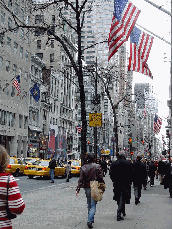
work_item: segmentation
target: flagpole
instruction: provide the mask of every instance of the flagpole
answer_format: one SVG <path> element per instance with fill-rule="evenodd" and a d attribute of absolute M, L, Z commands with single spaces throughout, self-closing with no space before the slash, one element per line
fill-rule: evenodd
<path fill-rule="evenodd" d="M 9 82 L 8 84 L 7 82 L 8 85 L 3 88 L 2 90 L 4 91 L 6 87 L 7 88 L 9 85 L 9 83 L 16 78 L 16 76 L 12 78 Z"/>

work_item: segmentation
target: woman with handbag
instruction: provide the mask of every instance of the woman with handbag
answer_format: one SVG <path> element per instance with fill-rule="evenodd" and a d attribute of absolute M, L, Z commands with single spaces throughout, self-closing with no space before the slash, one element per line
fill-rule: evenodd
<path fill-rule="evenodd" d="M 11 219 L 16 218 L 17 215 L 22 213 L 25 207 L 25 205 L 20 193 L 19 188 L 15 179 L 10 173 L 5 173 L 8 163 L 9 165 L 10 158 L 6 150 L 3 146 L 0 145 L 0 170 L 1 168 L 0 175 L 0 202 L 1 200 L 0 209 L 0 228 L 5 229 L 12 229 L 12 224 Z"/>
<path fill-rule="evenodd" d="M 76 191 L 76 195 L 77 197 L 80 190 L 80 188 L 84 188 L 87 199 L 88 211 L 88 218 L 87 222 L 88 228 L 93 228 L 92 224 L 94 223 L 94 216 L 96 211 L 96 207 L 97 201 L 91 197 L 91 188 L 90 184 L 94 181 L 96 180 L 97 181 L 100 183 L 104 184 L 105 183 L 103 179 L 103 172 L 101 166 L 98 164 L 94 163 L 94 158 L 92 154 L 88 154 L 87 157 L 87 164 L 85 164 L 81 167 L 80 176 L 78 183 L 78 185 Z"/>

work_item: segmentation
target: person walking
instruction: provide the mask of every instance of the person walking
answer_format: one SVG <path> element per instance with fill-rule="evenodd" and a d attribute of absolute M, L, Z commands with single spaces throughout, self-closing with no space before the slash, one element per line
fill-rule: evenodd
<path fill-rule="evenodd" d="M 110 167 L 110 177 L 113 183 L 113 191 L 114 193 L 113 200 L 117 201 L 118 208 L 117 211 L 117 221 L 120 221 L 124 219 L 122 216 L 126 216 L 125 209 L 125 204 L 130 204 L 131 195 L 131 191 L 132 175 L 132 166 L 131 162 L 127 162 L 124 153 L 121 153 L 117 155 L 117 160 L 112 162 L 112 163 Z"/>
<path fill-rule="evenodd" d="M 0 145 L 0 193 L 0 199 L 1 203 L 0 212 L 0 228 L 8 229 L 12 229 L 12 223 L 10 217 L 9 219 L 7 213 L 6 209 L 7 203 L 7 198 L 8 200 L 8 206 L 11 213 L 16 215 L 20 214 L 24 211 L 25 205 L 25 204 L 22 197 L 21 196 L 19 188 L 17 183 L 14 177 L 10 173 L 6 173 L 7 165 L 9 164 L 10 160 L 10 158 L 6 150 L 3 146 Z M 8 192 L 7 191 L 7 186 L 8 188 Z M 7 192 L 8 194 L 8 196 L 7 197 Z"/>
<path fill-rule="evenodd" d="M 160 185 L 162 183 L 165 171 L 165 164 L 162 160 L 162 159 L 161 157 L 158 163 L 158 170 Z"/>
<path fill-rule="evenodd" d="M 76 196 L 78 196 L 80 189 L 80 188 L 84 188 L 87 200 L 88 210 L 88 217 L 87 224 L 88 228 L 93 228 L 94 218 L 95 213 L 96 211 L 96 207 L 97 201 L 96 201 L 91 197 L 91 193 L 90 182 L 91 181 L 97 180 L 98 182 L 105 183 L 103 179 L 103 172 L 101 166 L 98 164 L 94 163 L 94 158 L 92 154 L 88 154 L 87 157 L 87 164 L 85 164 L 81 167 L 79 180 L 78 181 L 78 185 L 76 189 Z"/>
<path fill-rule="evenodd" d="M 49 172 L 51 179 L 50 183 L 54 183 L 54 172 L 56 165 L 56 161 L 53 154 L 51 154 L 51 161 L 50 159 L 49 165 L 50 171 Z"/>
<path fill-rule="evenodd" d="M 156 165 L 154 164 L 154 160 L 151 160 L 151 163 L 149 165 L 149 170 L 150 182 L 150 186 L 153 187 L 154 186 L 154 182 L 155 172 L 157 169 Z"/>
<path fill-rule="evenodd" d="M 143 184 L 143 189 L 146 190 L 147 188 L 148 176 L 148 172 L 149 168 L 147 164 L 147 162 L 145 159 L 144 162 L 143 162 L 145 166 L 145 178 Z"/>
<path fill-rule="evenodd" d="M 101 166 L 103 171 L 103 175 L 105 178 L 105 176 L 107 172 L 107 164 L 104 158 L 103 158 L 101 162 Z"/>
<path fill-rule="evenodd" d="M 172 156 L 171 158 L 170 156 L 169 161 L 166 165 L 165 163 L 165 171 L 163 180 L 162 184 L 164 185 L 164 189 L 170 188 L 169 189 L 170 196 L 172 199 Z"/>
<path fill-rule="evenodd" d="M 66 167 L 66 176 L 67 174 L 66 182 L 69 182 L 69 180 L 71 172 L 71 161 L 69 161 Z"/>
<path fill-rule="evenodd" d="M 141 202 L 139 200 L 141 196 L 141 191 L 143 183 L 145 183 L 146 169 L 145 165 L 141 162 L 142 156 L 139 154 L 138 153 L 136 160 L 133 164 L 133 184 L 135 199 L 135 203 L 136 205 Z"/>

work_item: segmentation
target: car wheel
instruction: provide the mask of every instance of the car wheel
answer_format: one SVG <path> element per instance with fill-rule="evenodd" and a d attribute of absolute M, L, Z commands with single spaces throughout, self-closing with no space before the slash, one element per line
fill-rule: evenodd
<path fill-rule="evenodd" d="M 14 172 L 14 176 L 18 177 L 19 173 L 19 169 L 16 169 L 15 174 Z"/>
<path fill-rule="evenodd" d="M 28 179 L 31 179 L 35 176 L 32 175 L 27 176 L 30 178 Z"/>

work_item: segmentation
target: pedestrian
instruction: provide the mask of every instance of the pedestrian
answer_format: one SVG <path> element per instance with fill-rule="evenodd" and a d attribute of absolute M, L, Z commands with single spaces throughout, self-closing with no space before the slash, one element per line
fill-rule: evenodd
<path fill-rule="evenodd" d="M 17 183 L 14 177 L 10 173 L 6 173 L 7 165 L 9 164 L 10 160 L 10 158 L 6 150 L 3 146 L 0 146 L 0 193 L 0 199 L 1 203 L 0 212 L 0 228 L 8 229 L 12 229 L 12 223 L 10 218 L 8 218 L 6 210 L 7 203 L 7 199 L 8 197 L 8 205 L 10 212 L 16 215 L 21 214 L 23 211 L 25 207 L 25 204 L 22 197 L 21 196 L 19 188 Z M 9 195 L 7 196 L 7 183 L 8 185 L 8 193 Z M 8 180 L 9 178 L 9 182 L 8 184 Z"/>
<path fill-rule="evenodd" d="M 146 172 L 146 168 L 144 164 L 141 162 L 142 156 L 139 154 L 138 153 L 136 160 L 133 164 L 133 184 L 135 199 L 135 203 L 136 205 L 141 202 L 139 200 L 141 196 L 141 192 L 142 186 L 145 181 Z"/>
<path fill-rule="evenodd" d="M 113 200 L 117 201 L 118 208 L 117 211 L 117 221 L 120 221 L 124 219 L 122 216 L 126 216 L 125 209 L 125 204 L 130 204 L 131 194 L 132 173 L 132 164 L 131 162 L 127 162 L 124 153 L 121 153 L 117 155 L 117 160 L 115 161 L 114 159 L 110 167 L 110 177 L 113 183 L 113 191 L 114 193 Z"/>
<path fill-rule="evenodd" d="M 87 164 L 84 164 L 81 168 L 80 173 L 80 177 L 78 181 L 78 185 L 76 191 L 76 196 L 78 196 L 80 189 L 80 188 L 84 188 L 87 199 L 88 211 L 88 218 L 87 222 L 88 228 L 93 228 L 94 218 L 95 213 L 96 211 L 96 207 L 97 201 L 96 201 L 91 197 L 91 193 L 90 182 L 91 181 L 97 180 L 99 182 L 104 183 L 103 176 L 103 172 L 101 166 L 98 164 L 94 163 L 94 158 L 92 154 L 88 154 L 87 157 Z"/>
<path fill-rule="evenodd" d="M 158 179 L 158 161 L 156 159 L 154 163 L 156 165 L 156 169 L 155 176 L 156 174 L 156 179 Z"/>
<path fill-rule="evenodd" d="M 56 161 L 53 154 L 51 154 L 51 159 L 49 163 L 49 167 L 47 168 L 50 168 L 49 174 L 50 174 L 51 179 L 50 183 L 54 183 L 54 172 L 56 165 Z"/>
<path fill-rule="evenodd" d="M 71 176 L 71 161 L 69 161 L 66 167 L 66 173 L 67 179 L 66 177 L 66 182 L 69 182 L 70 174 Z"/>
<path fill-rule="evenodd" d="M 147 188 L 148 176 L 148 172 L 149 168 L 147 164 L 147 162 L 145 159 L 144 162 L 143 162 L 145 166 L 145 180 L 144 178 L 143 187 L 145 191 Z"/>
<path fill-rule="evenodd" d="M 164 189 L 170 188 L 169 189 L 170 196 L 172 199 L 172 158 L 170 158 L 169 161 L 165 166 L 165 172 L 164 177 L 162 183 L 164 185 Z"/>
<path fill-rule="evenodd" d="M 107 164 L 104 158 L 103 158 L 101 162 L 101 166 L 103 171 L 103 175 L 105 178 L 105 176 L 107 172 Z"/>
<path fill-rule="evenodd" d="M 151 160 L 151 163 L 149 165 L 149 170 L 150 182 L 150 186 L 153 187 L 154 186 L 154 182 L 155 172 L 157 169 L 156 165 L 154 164 L 154 160 Z"/>
<path fill-rule="evenodd" d="M 162 183 L 165 171 L 165 164 L 162 160 L 162 159 L 161 157 L 158 163 L 158 170 L 160 185 Z"/>

